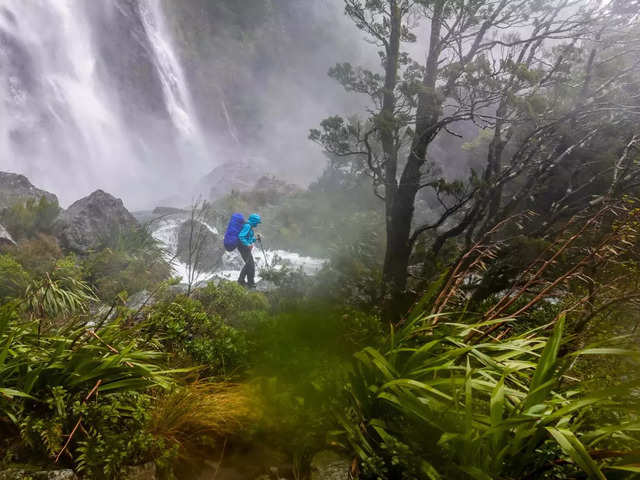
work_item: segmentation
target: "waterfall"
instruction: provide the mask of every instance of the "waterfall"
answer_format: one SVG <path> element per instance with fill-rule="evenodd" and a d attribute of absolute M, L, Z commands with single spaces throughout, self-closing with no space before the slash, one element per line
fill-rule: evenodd
<path fill-rule="evenodd" d="M 156 66 L 158 70 L 169 112 L 176 127 L 186 139 L 196 142 L 202 145 L 202 141 L 196 119 L 191 97 L 181 65 L 169 40 L 169 36 L 164 16 L 161 10 L 159 0 L 140 0 L 141 17 L 152 46 Z"/>
<path fill-rule="evenodd" d="M 170 39 L 159 0 L 0 0 L 0 169 L 25 174 L 40 187 L 54 191 L 65 205 L 99 187 L 126 198 L 130 207 L 139 207 L 175 193 L 170 190 L 189 180 L 187 166 L 202 165 L 206 158 L 204 142 L 185 77 Z"/>

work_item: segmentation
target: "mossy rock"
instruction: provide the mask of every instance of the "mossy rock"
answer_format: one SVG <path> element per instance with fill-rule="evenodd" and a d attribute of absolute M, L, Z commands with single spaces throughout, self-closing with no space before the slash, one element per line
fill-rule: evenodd
<path fill-rule="evenodd" d="M 78 478 L 73 470 L 53 470 L 47 471 L 25 468 L 14 468 L 0 471 L 0 480 L 78 480 Z"/>
<path fill-rule="evenodd" d="M 311 464 L 311 480 L 349 480 L 351 464 L 349 458 L 342 454 L 331 450 L 326 450 L 318 453 L 313 457 Z"/>

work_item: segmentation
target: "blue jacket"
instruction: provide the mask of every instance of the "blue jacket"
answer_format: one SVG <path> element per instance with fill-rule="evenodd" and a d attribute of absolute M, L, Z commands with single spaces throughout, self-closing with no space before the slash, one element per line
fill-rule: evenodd
<path fill-rule="evenodd" d="M 261 222 L 261 218 L 258 214 L 253 214 L 249 216 L 249 217 L 247 222 L 241 231 L 238 235 L 239 240 L 242 245 L 247 246 L 254 244 L 256 240 L 253 228 L 257 227 Z"/>

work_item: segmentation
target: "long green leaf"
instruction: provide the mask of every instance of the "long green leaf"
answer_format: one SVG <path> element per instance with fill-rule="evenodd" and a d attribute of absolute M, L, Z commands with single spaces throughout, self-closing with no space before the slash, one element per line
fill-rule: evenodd
<path fill-rule="evenodd" d="M 571 431 L 564 429 L 558 429 L 547 427 L 546 429 L 554 438 L 565 453 L 593 480 L 606 480 L 606 478 L 598 466 L 591 457 L 584 446 L 579 440 Z"/>
<path fill-rule="evenodd" d="M 548 394 L 551 389 L 554 379 L 553 375 L 556 367 L 558 354 L 562 340 L 565 322 L 565 316 L 563 313 L 559 318 L 540 358 L 530 386 L 530 393 L 527 398 L 523 403 L 523 409 L 526 410 L 532 406 L 541 403 Z M 548 387 L 541 387 L 547 383 Z"/>
<path fill-rule="evenodd" d="M 502 422 L 505 409 L 505 392 L 504 377 L 502 377 L 496 386 L 491 396 L 490 403 L 490 409 L 491 427 L 496 427 Z M 495 455 L 503 448 L 502 444 L 504 433 L 504 431 L 496 430 L 491 439 L 492 449 Z"/>

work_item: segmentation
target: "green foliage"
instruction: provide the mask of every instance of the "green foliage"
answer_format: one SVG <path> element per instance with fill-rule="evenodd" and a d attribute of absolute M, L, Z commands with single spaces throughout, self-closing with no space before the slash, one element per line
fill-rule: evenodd
<path fill-rule="evenodd" d="M 28 286 L 24 295 L 27 312 L 34 318 L 40 320 L 47 318 L 53 320 L 64 319 L 87 312 L 90 305 L 97 300 L 91 289 L 86 283 L 71 276 L 65 276 L 64 269 L 51 275 L 47 274 L 42 278 L 34 281 Z"/>
<path fill-rule="evenodd" d="M 19 438 L 11 444 L 9 457 L 51 459 L 61 452 L 75 426 L 79 426 L 67 447 L 63 462 L 70 462 L 92 478 L 115 478 L 123 465 L 170 455 L 162 446 L 161 442 L 151 437 L 143 427 L 149 420 L 149 392 L 172 385 L 174 372 L 165 370 L 162 353 L 143 349 L 144 342 L 136 332 L 126 328 L 117 320 L 94 331 L 72 320 L 60 326 L 54 325 L 39 335 L 39 322 L 25 321 L 18 300 L 0 307 L 0 426 L 11 426 L 9 433 Z M 49 278 L 27 298 L 28 308 L 51 320 L 62 314 L 69 315 L 86 310 L 89 295 L 82 285 L 65 277 L 56 280 Z"/>
<path fill-rule="evenodd" d="M 55 238 L 44 234 L 40 234 L 32 238 L 21 240 L 17 246 L 12 248 L 8 251 L 24 268 L 28 273 L 34 277 L 40 277 L 53 270 L 57 261 L 61 259 L 64 255 Z"/>
<path fill-rule="evenodd" d="M 391 335 L 385 349 L 366 348 L 357 354 L 355 370 L 346 389 L 351 399 L 349 409 L 340 415 L 345 440 L 361 458 L 364 478 L 479 478 L 543 478 L 558 464 L 538 453 L 542 450 L 554 449 L 554 440 L 563 452 L 592 478 L 603 478 L 601 470 L 612 462 L 592 460 L 586 449 L 615 445 L 614 438 L 623 434 L 627 440 L 625 447 L 630 450 L 640 443 L 640 439 L 629 435 L 633 430 L 622 422 L 607 423 L 602 416 L 592 425 L 584 418 L 606 409 L 631 395 L 634 385 L 590 392 L 584 391 L 568 375 L 567 367 L 575 356 L 589 354 L 589 349 L 563 357 L 561 353 L 565 319 L 560 319 L 550 337 L 545 337 L 537 330 L 496 342 L 471 343 L 469 334 L 486 325 L 434 324 L 435 318 L 418 315 L 410 323 Z M 603 349 L 600 354 L 630 354 Z M 632 421 L 637 413 L 630 412 L 626 418 Z"/>
<path fill-rule="evenodd" d="M 262 294 L 254 291 L 250 291 L 234 282 L 221 282 L 217 284 L 213 282 L 209 282 L 205 287 L 195 291 L 194 298 L 201 302 L 204 309 L 209 315 L 216 316 L 223 320 L 226 324 L 233 325 L 250 325 L 256 321 L 251 322 L 252 317 L 259 317 L 261 313 L 269 310 L 269 300 Z"/>
<path fill-rule="evenodd" d="M 156 352 L 139 350 L 140 340 L 116 321 L 96 332 L 88 331 L 84 328 L 63 327 L 46 335 L 37 336 L 37 325 L 33 322 L 16 321 L 15 305 L 8 304 L 0 310 L 0 375 L 3 387 L 14 391 L 8 398 L 28 396 L 40 401 L 48 395 L 53 387 L 59 386 L 74 394 L 87 394 L 94 386 L 97 381 L 101 381 L 100 391 L 143 390 L 156 386 L 169 386 L 171 377 L 158 365 L 162 355 Z M 1 414 L 11 414 L 4 410 Z"/>
<path fill-rule="evenodd" d="M 166 350 L 177 355 L 180 362 L 201 364 L 205 366 L 207 374 L 229 376 L 246 363 L 247 346 L 246 339 L 243 333 L 225 324 L 220 316 L 208 313 L 200 301 L 184 296 L 179 296 L 173 300 L 155 306 L 149 316 L 146 327 L 151 332 L 159 334 Z"/>
<path fill-rule="evenodd" d="M 102 247 L 91 253 L 83 260 L 83 266 L 87 280 L 95 290 L 99 298 L 110 304 L 122 291 L 132 295 L 146 289 L 153 289 L 160 283 L 169 278 L 172 270 L 164 258 L 162 250 L 157 242 L 145 228 L 137 228 L 127 231 L 114 233 L 111 237 L 102 239 Z"/>
<path fill-rule="evenodd" d="M 102 479 L 118 478 L 123 470 L 128 466 L 141 464 L 156 459 L 160 463 L 168 462 L 175 453 L 175 449 L 167 448 L 163 440 L 152 435 L 148 429 L 151 417 L 151 396 L 135 391 L 102 395 L 97 402 L 83 402 L 78 396 L 70 395 L 61 387 L 53 387 L 50 397 L 44 403 L 41 409 L 21 418 L 20 425 L 21 436 L 25 445 L 36 452 L 41 451 L 43 455 L 52 458 L 60 452 L 65 442 L 65 434 L 73 428 L 78 419 L 82 419 L 84 431 L 81 439 L 76 442 L 73 449 L 74 462 L 77 470 L 89 478 Z"/>
<path fill-rule="evenodd" d="M 26 290 L 30 280 L 29 274 L 25 270 L 11 255 L 0 255 L 0 303 L 8 299 L 21 297 Z"/>
<path fill-rule="evenodd" d="M 347 303 L 365 310 L 375 307 L 379 298 L 382 267 L 380 257 L 381 246 L 380 239 L 373 235 L 351 245 L 346 245 L 334 251 L 328 263 L 318 275 L 315 292 L 327 298 L 332 298 L 341 303 Z"/>
<path fill-rule="evenodd" d="M 38 200 L 30 199 L 25 202 L 21 202 L 17 203 L 11 207 L 0 212 L 0 221 L 17 240 L 28 238 L 32 238 L 38 234 L 43 233 L 48 234 L 52 232 L 54 222 L 59 213 L 60 208 L 57 202 L 51 202 L 44 196 Z"/>

